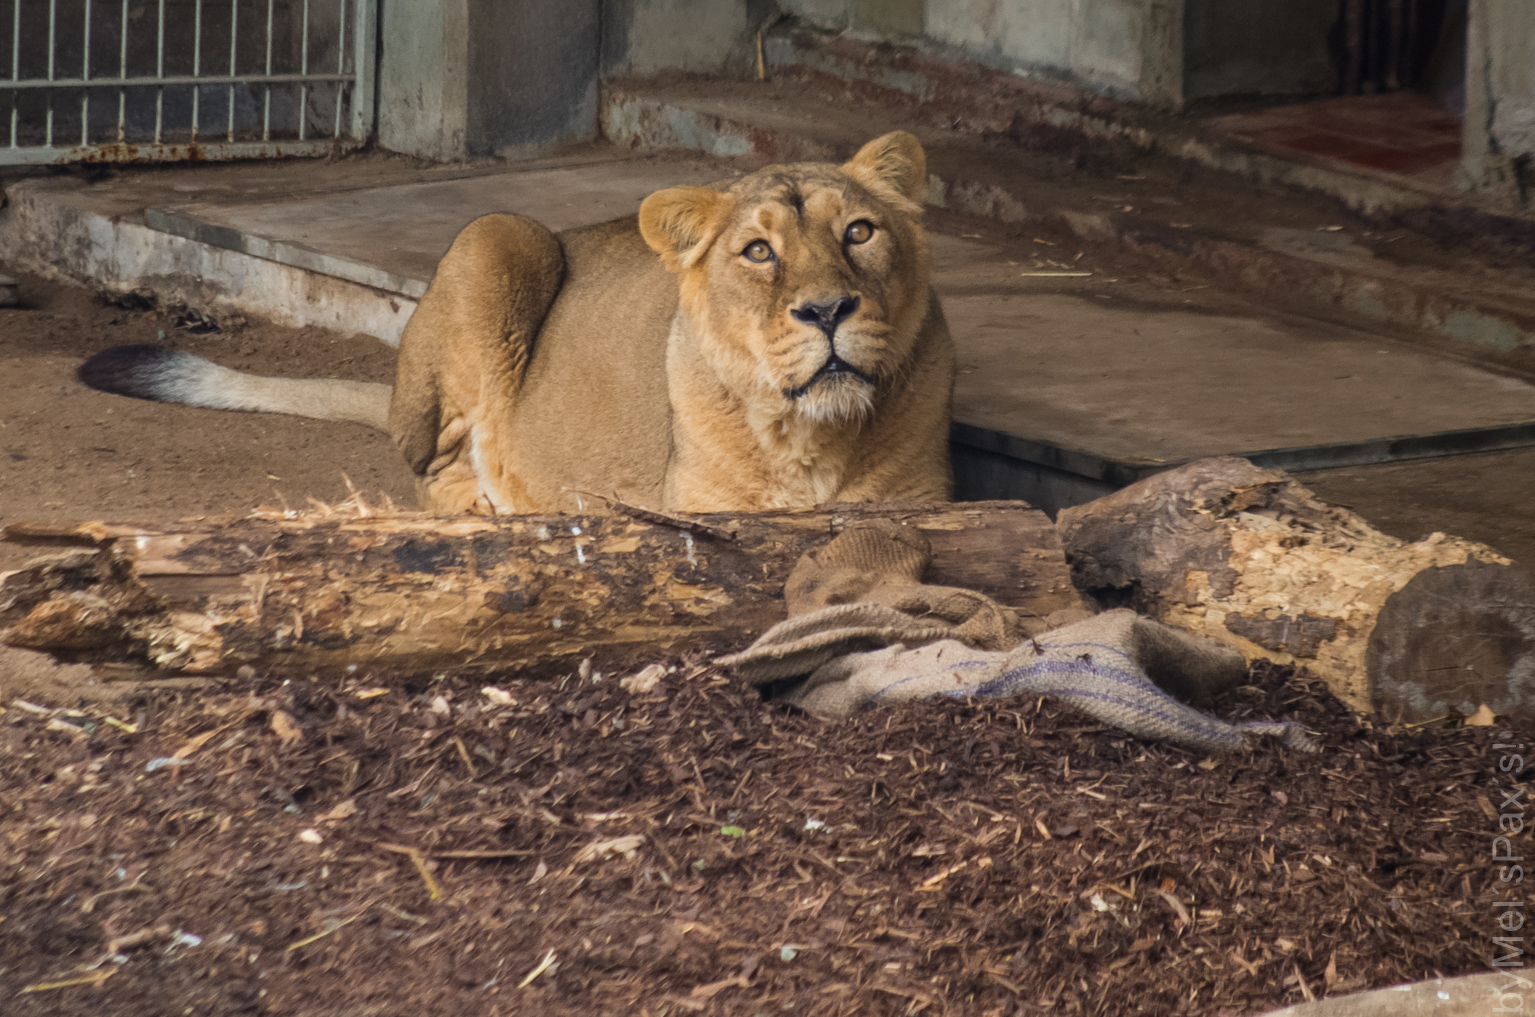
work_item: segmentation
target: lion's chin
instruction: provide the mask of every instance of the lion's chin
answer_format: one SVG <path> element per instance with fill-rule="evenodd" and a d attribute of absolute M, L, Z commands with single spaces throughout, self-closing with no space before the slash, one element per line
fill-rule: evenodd
<path fill-rule="evenodd" d="M 847 375 L 833 375 L 820 379 L 794 401 L 794 411 L 801 418 L 817 424 L 834 425 L 857 422 L 873 414 L 873 387 L 863 379 Z"/>

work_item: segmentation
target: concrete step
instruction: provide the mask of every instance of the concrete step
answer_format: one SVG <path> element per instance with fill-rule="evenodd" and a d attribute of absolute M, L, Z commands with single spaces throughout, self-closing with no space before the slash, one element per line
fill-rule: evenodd
<path fill-rule="evenodd" d="M 478 215 L 504 210 L 530 215 L 557 229 L 610 219 L 633 211 L 643 197 L 662 186 L 710 181 L 731 168 L 695 156 L 635 155 L 598 144 L 534 163 L 439 166 L 381 155 L 334 161 L 170 166 L 115 172 L 96 179 L 73 175 L 29 178 L 9 185 L 9 207 L 0 212 L 0 256 L 16 267 L 111 293 L 141 293 L 165 305 L 184 305 L 219 315 L 254 315 L 294 327 L 317 326 L 349 334 L 369 334 L 394 346 L 447 247 L 461 228 Z"/>
<path fill-rule="evenodd" d="M 1017 234 L 1092 249 L 1120 272 L 1182 279 L 1242 292 L 1274 307 L 1392 333 L 1441 351 L 1535 378 L 1535 267 L 1502 251 L 1449 248 L 1429 233 L 1387 224 L 1344 207 L 1336 200 L 1254 182 L 1229 173 L 1191 173 L 1188 162 L 1141 148 L 1080 149 L 1073 142 L 1049 152 L 1026 130 L 1018 137 L 935 127 L 922 107 L 871 101 L 862 91 L 828 94 L 824 81 L 708 82 L 675 79 L 609 84 L 603 108 L 605 133 L 615 142 L 646 150 L 687 149 L 759 162 L 847 157 L 860 140 L 897 127 L 913 130 L 928 148 L 931 204 L 1011 224 Z"/>
<path fill-rule="evenodd" d="M 405 315 L 381 339 L 395 345 L 409 311 L 426 291 L 441 256 L 464 225 L 479 215 L 508 212 L 529 216 L 556 231 L 630 215 L 651 192 L 680 184 L 703 184 L 737 171 L 707 158 L 631 154 L 611 149 L 596 149 L 574 157 L 501 167 L 499 172 L 448 179 L 420 181 L 287 198 L 276 196 L 231 201 L 228 197 L 160 204 L 144 210 L 145 224 L 170 236 L 233 251 L 366 286 L 399 306 Z"/>
<path fill-rule="evenodd" d="M 317 326 L 341 332 L 397 338 L 415 301 L 336 275 L 241 251 L 237 244 L 208 244 L 150 227 L 147 211 L 195 200 L 253 201 L 298 199 L 319 194 L 340 194 L 393 184 L 470 176 L 466 168 L 434 169 L 407 160 L 373 157 L 321 162 L 232 163 L 113 169 L 90 175 L 75 173 L 31 177 L 7 183 L 7 205 L 0 213 L 0 254 L 11 266 L 49 278 L 67 281 L 113 296 L 137 294 L 166 306 L 183 305 L 220 317 L 250 314 L 295 327 Z"/>

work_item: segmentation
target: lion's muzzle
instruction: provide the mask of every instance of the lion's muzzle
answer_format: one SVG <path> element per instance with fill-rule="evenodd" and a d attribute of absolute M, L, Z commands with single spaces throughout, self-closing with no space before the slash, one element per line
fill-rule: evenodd
<path fill-rule="evenodd" d="M 784 395 L 792 401 L 802 398 L 817 383 L 824 380 L 843 381 L 860 380 L 872 387 L 876 382 L 871 375 L 837 354 L 835 341 L 838 328 L 847 319 L 857 312 L 862 303 L 858 295 L 834 296 L 805 301 L 788 312 L 794 320 L 815 326 L 826 338 L 829 348 L 829 357 L 802 385 L 784 390 Z"/>
<path fill-rule="evenodd" d="M 862 299 L 855 295 L 812 302 L 808 301 L 790 310 L 790 316 L 799 322 L 815 325 L 831 340 L 839 325 L 858 310 Z"/>
<path fill-rule="evenodd" d="M 873 377 L 833 352 L 824 364 L 803 384 L 795 388 L 785 390 L 784 395 L 791 400 L 796 400 L 802 397 L 817 383 L 826 379 L 840 380 L 849 379 L 861 380 L 872 387 L 876 384 Z"/>

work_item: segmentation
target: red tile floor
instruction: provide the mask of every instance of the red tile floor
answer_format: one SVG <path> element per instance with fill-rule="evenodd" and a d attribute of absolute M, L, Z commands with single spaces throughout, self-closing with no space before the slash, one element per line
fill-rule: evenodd
<path fill-rule="evenodd" d="M 1451 187 L 1461 147 L 1461 120 L 1433 97 L 1414 92 L 1400 91 L 1376 95 L 1336 97 L 1305 104 L 1215 117 L 1208 124 L 1226 133 L 1266 148 L 1305 153 L 1371 169 L 1406 176 L 1434 188 Z"/>

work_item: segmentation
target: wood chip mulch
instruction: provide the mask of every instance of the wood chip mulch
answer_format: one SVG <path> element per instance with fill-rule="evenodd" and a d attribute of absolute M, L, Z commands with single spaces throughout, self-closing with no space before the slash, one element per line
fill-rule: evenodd
<path fill-rule="evenodd" d="M 1326 751 L 1311 757 L 1268 743 L 1247 756 L 1214 759 L 1129 738 L 1047 699 L 911 704 L 826 723 L 765 702 L 703 664 L 682 661 L 649 692 L 628 692 L 614 675 L 502 681 L 496 694 L 452 678 L 367 696 L 369 683 L 231 681 L 207 692 L 154 693 L 137 708 L 7 702 L 0 718 L 0 1010 L 7 1014 L 549 1015 L 822 1014 L 1252 1014 L 1325 994 L 1485 969 L 1497 930 L 1490 902 L 1507 898 L 1488 857 L 1509 780 L 1492 745 L 1524 740 L 1503 728 L 1392 728 L 1350 715 L 1317 684 L 1267 665 L 1216 706 L 1227 717 L 1295 717 L 1319 733 Z"/>

